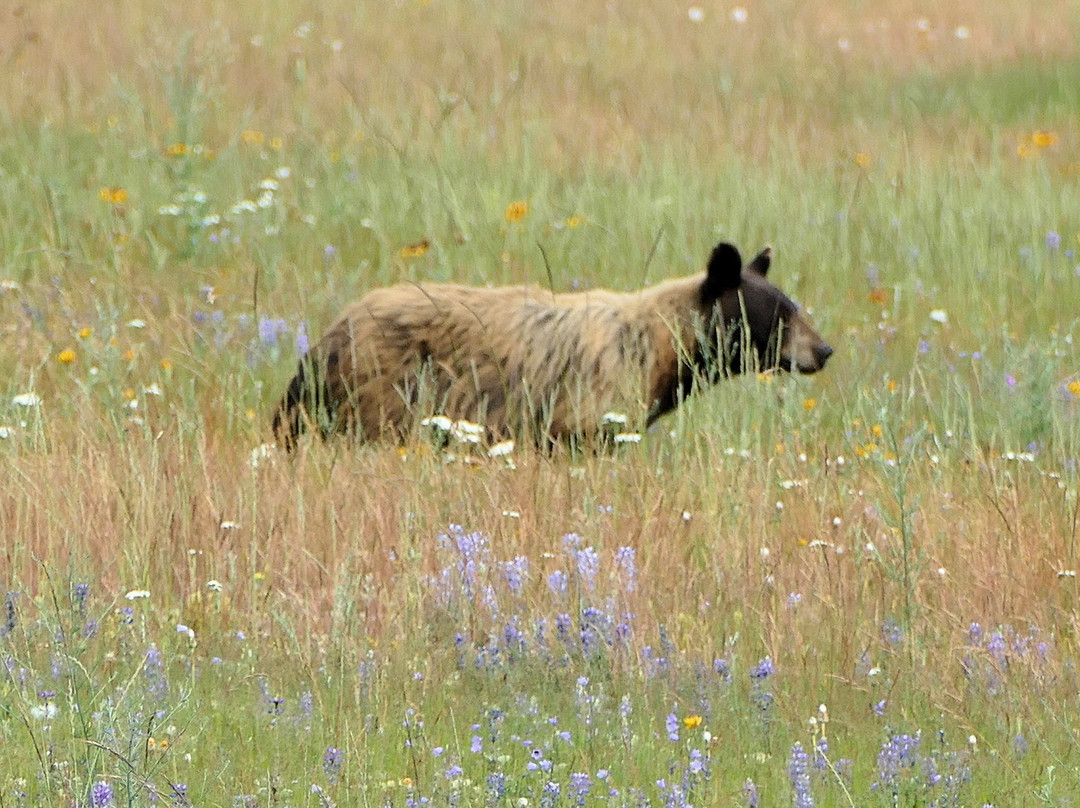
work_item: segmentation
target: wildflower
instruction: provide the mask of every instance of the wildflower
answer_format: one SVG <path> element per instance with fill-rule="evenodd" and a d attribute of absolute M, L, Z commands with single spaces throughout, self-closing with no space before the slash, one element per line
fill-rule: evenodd
<path fill-rule="evenodd" d="M 260 145 L 263 144 L 265 137 L 261 131 L 248 129 L 243 131 L 241 134 L 241 140 L 245 143 L 256 145 Z"/>
<path fill-rule="evenodd" d="M 104 781 L 99 781 L 91 788 L 91 805 L 95 808 L 112 808 L 114 803 L 113 792 L 108 783 Z"/>
<path fill-rule="evenodd" d="M 1046 245 L 1049 250 L 1058 250 L 1061 244 L 1061 235 L 1055 231 L 1049 231 L 1046 235 L 1046 240 L 1045 238 Z"/>
<path fill-rule="evenodd" d="M 796 808 L 813 808 L 814 803 L 810 790 L 811 784 L 809 766 L 809 756 L 802 746 L 800 742 L 796 742 L 792 747 L 788 765 L 788 772 L 793 794 L 793 803 Z"/>
<path fill-rule="evenodd" d="M 743 785 L 742 791 L 745 808 L 759 808 L 759 798 L 756 785 L 751 779 L 747 779 Z"/>
<path fill-rule="evenodd" d="M 175 142 L 166 148 L 165 152 L 167 156 L 174 157 L 183 156 L 187 154 L 189 150 L 187 144 L 180 142 Z"/>
<path fill-rule="evenodd" d="M 684 726 L 688 729 L 694 729 L 701 725 L 703 718 L 699 715 L 692 715 L 684 718 L 683 720 Z"/>
<path fill-rule="evenodd" d="M 62 364 L 71 364 L 76 359 L 76 352 L 69 348 L 59 352 L 56 359 Z"/>
<path fill-rule="evenodd" d="M 488 450 L 488 456 L 493 458 L 507 456 L 513 453 L 515 446 L 515 440 L 505 440 L 492 445 Z"/>
<path fill-rule="evenodd" d="M 677 715 L 673 712 L 668 714 L 666 721 L 666 730 L 670 741 L 676 742 L 679 740 Z"/>
<path fill-rule="evenodd" d="M 806 398 L 803 402 L 804 409 L 807 411 L 811 411 L 816 407 L 818 402 L 815 398 Z"/>
<path fill-rule="evenodd" d="M 565 222 L 566 227 L 573 229 L 582 226 L 586 221 L 585 216 L 575 215 L 571 215 Z"/>
<path fill-rule="evenodd" d="M 915 767 L 919 758 L 918 752 L 922 734 L 917 733 L 913 736 L 906 734 L 897 735 L 890 738 L 883 744 L 877 759 L 877 770 L 878 780 L 874 783 L 874 787 L 897 789 L 901 770 Z"/>
<path fill-rule="evenodd" d="M 766 679 L 775 673 L 775 668 L 771 657 L 767 656 L 751 669 L 750 674 L 751 679 L 760 680 Z"/>
<path fill-rule="evenodd" d="M 517 201 L 509 203 L 504 213 L 504 217 L 508 223 L 519 223 L 528 215 L 528 203 L 525 201 Z"/>
<path fill-rule="evenodd" d="M 621 573 L 625 583 L 625 588 L 627 592 L 633 592 L 636 588 L 637 571 L 635 558 L 636 554 L 634 548 L 627 546 L 620 546 L 615 553 L 615 562 Z"/>
<path fill-rule="evenodd" d="M 943 309 L 935 309 L 930 311 L 929 318 L 934 322 L 940 324 L 946 324 L 948 321 L 948 317 L 947 312 Z"/>
<path fill-rule="evenodd" d="M 99 191 L 99 198 L 103 201 L 116 206 L 123 204 L 128 198 L 128 193 L 123 187 L 102 187 Z"/>
<path fill-rule="evenodd" d="M 868 294 L 868 299 L 869 301 L 878 305 L 884 305 L 887 301 L 887 294 L 885 290 L 881 288 L 873 288 Z"/>
<path fill-rule="evenodd" d="M 130 590 L 125 595 L 126 599 L 131 600 L 144 599 L 149 598 L 151 593 L 147 590 Z"/>
<path fill-rule="evenodd" d="M 444 773 L 445 778 L 452 780 L 461 777 L 464 773 L 463 769 L 460 765 L 454 764 L 449 767 Z"/>
<path fill-rule="evenodd" d="M 688 10 L 688 17 L 691 22 L 699 23 L 705 20 L 705 12 L 700 6 L 691 6 Z"/>
<path fill-rule="evenodd" d="M 31 392 L 14 395 L 11 402 L 17 406 L 28 407 L 32 407 L 39 406 L 42 401 L 41 397 L 32 392 Z"/>
<path fill-rule="evenodd" d="M 343 762 L 344 757 L 342 752 L 338 749 L 332 746 L 327 748 L 323 760 L 323 765 L 324 771 L 331 784 L 336 784 Z"/>
<path fill-rule="evenodd" d="M 574 552 L 578 576 L 587 590 L 592 591 L 595 586 L 595 580 L 599 567 L 599 555 L 593 547 L 590 546 Z"/>
<path fill-rule="evenodd" d="M 733 8 L 730 15 L 731 20 L 737 23 L 745 23 L 749 17 L 747 11 L 744 7 L 738 6 Z"/>
<path fill-rule="evenodd" d="M 566 573 L 560 570 L 556 570 L 549 575 L 547 581 L 549 587 L 554 594 L 559 595 L 563 595 L 566 593 L 568 584 L 568 577 Z"/>
<path fill-rule="evenodd" d="M 1056 145 L 1058 138 L 1057 134 L 1053 131 L 1041 130 L 1036 130 L 1031 137 L 1031 142 L 1035 147 L 1042 148 L 1050 147 Z"/>
<path fill-rule="evenodd" d="M 427 253 L 430 247 L 430 242 L 426 239 L 419 242 L 400 248 L 399 255 L 403 258 L 417 258 L 421 257 Z"/>
<path fill-rule="evenodd" d="M 1080 379 L 1075 379 L 1071 381 L 1065 386 L 1067 390 L 1073 397 L 1080 397 Z"/>
<path fill-rule="evenodd" d="M 871 164 L 871 158 L 869 154 L 865 152 L 859 152 L 854 155 L 853 162 L 861 169 L 865 169 Z"/>

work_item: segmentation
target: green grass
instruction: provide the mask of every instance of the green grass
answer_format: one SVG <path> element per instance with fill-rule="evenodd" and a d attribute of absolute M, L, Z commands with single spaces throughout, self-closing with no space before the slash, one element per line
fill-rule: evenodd
<path fill-rule="evenodd" d="M 1080 206 L 1074 9 L 947 3 L 922 25 L 920 10 L 819 2 L 749 9 L 745 24 L 710 6 L 699 24 L 682 8 L 635 4 L 566 10 L 553 3 L 220 4 L 207 0 L 179 7 L 150 2 L 113 23 L 70 1 L 5 11 L 0 53 L 11 81 L 0 101 L 0 528 L 5 536 L 0 564 L 0 805 L 106 804 L 104 782 L 115 805 L 679 806 L 808 804 L 789 772 L 795 743 L 808 752 L 813 805 L 1068 805 L 1080 784 L 1075 666 L 1080 415 Z M 294 458 L 254 457 L 297 358 L 297 332 L 317 338 L 345 304 L 374 287 L 407 279 L 629 289 L 697 271 L 721 238 L 750 251 L 774 245 L 773 279 L 802 304 L 838 352 L 819 376 L 732 379 L 690 401 L 634 445 L 598 456 L 445 457 L 420 440 L 405 447 L 310 444 Z M 513 202 L 529 205 L 520 223 L 504 215 Z M 909 763 L 890 776 L 889 752 Z"/>

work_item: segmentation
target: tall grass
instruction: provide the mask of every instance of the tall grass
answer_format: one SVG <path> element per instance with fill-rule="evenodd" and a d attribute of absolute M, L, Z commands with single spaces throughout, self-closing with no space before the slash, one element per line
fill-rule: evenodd
<path fill-rule="evenodd" d="M 1080 250 L 1076 9 L 1070 4 L 844 4 L 830 0 L 733 9 L 707 5 L 506 3 L 122 3 L 116 14 L 60 0 L 3 9 L 0 51 L 8 81 L 0 95 L 0 528 L 5 536 L 0 571 L 0 805 L 92 804 L 379 805 L 1066 805 L 1078 788 L 1076 672 Z M 519 448 L 509 461 L 456 450 L 453 460 L 420 437 L 405 447 L 311 443 L 292 458 L 262 452 L 271 411 L 302 350 L 349 300 L 376 286 L 408 279 L 630 289 L 699 269 L 721 237 L 750 250 L 773 243 L 775 281 L 804 303 L 838 352 L 823 375 L 733 379 L 693 399 L 635 444 L 609 454 L 547 457 Z"/>

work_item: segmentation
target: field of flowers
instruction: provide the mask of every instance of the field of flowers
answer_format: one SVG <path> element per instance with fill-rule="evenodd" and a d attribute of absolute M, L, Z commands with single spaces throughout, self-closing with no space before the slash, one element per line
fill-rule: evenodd
<path fill-rule="evenodd" d="M 752 5 L 449 0 L 124 2 L 114 15 L 72 0 L 0 6 L 0 535 L 0 806 L 431 806 L 669 808 L 688 806 L 1071 806 L 1080 803 L 1080 549 L 1080 12 L 1072 2 L 846 3 L 830 0 Z M 299 358 L 345 303 L 377 286 L 408 279 L 630 289 L 699 270 L 716 241 L 776 249 L 771 277 L 800 302 L 837 352 L 824 374 L 728 379 L 608 454 L 487 453 L 420 434 L 403 446 L 310 442 L 289 458 L 268 447 L 270 415 Z"/>

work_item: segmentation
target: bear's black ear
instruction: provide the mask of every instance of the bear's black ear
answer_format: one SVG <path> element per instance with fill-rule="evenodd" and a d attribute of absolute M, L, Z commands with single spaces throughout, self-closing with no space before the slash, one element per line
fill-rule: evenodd
<path fill-rule="evenodd" d="M 747 269 L 763 277 L 766 275 L 771 263 L 771 259 L 772 247 L 768 245 L 748 264 Z"/>
<path fill-rule="evenodd" d="M 717 297 L 726 291 L 738 288 L 741 282 L 742 258 L 737 248 L 728 243 L 724 242 L 715 247 L 708 262 L 706 282 L 704 291 L 708 297 Z"/>

